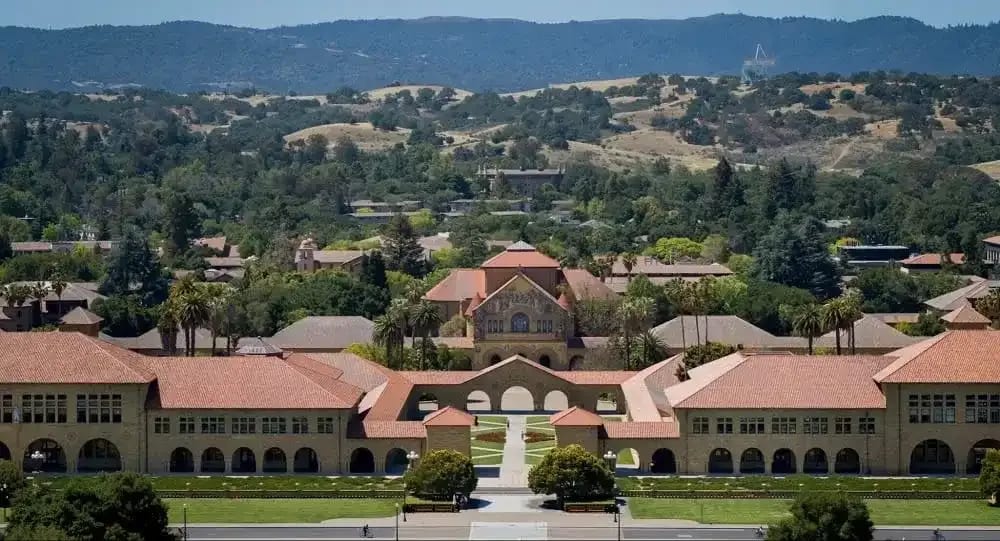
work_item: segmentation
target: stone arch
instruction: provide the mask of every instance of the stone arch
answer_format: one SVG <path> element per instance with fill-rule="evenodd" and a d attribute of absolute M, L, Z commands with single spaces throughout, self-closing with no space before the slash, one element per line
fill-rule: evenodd
<path fill-rule="evenodd" d="M 510 333 L 530 333 L 530 318 L 523 312 L 517 312 L 512 315 L 510 321 Z"/>
<path fill-rule="evenodd" d="M 823 449 L 817 448 L 812 448 L 807 451 L 804 458 L 803 469 L 803 473 L 812 474 L 825 474 L 829 473 L 829 466 L 826 453 Z"/>
<path fill-rule="evenodd" d="M 538 364 L 542 366 L 547 368 L 551 368 L 552 361 L 550 356 L 546 354 L 542 354 L 538 360 Z"/>
<path fill-rule="evenodd" d="M 486 392 L 479 390 L 474 390 L 467 395 L 466 404 L 466 411 L 491 411 L 491 398 Z"/>
<path fill-rule="evenodd" d="M 856 474 L 861 472 L 860 456 L 853 448 L 843 448 L 837 452 L 835 458 L 834 473 L 841 474 Z"/>
<path fill-rule="evenodd" d="M 303 447 L 296 451 L 293 458 L 293 473 L 315 473 L 319 471 L 319 465 L 318 456 L 314 449 L 307 447 Z"/>
<path fill-rule="evenodd" d="M 87 441 L 82 445 L 78 454 L 77 471 L 82 473 L 103 472 L 116 472 L 122 470 L 122 460 L 121 455 L 117 447 L 111 442 L 106 439 L 100 438 L 96 438 Z"/>
<path fill-rule="evenodd" d="M 194 464 L 193 455 L 191 451 L 185 447 L 178 447 L 171 452 L 168 470 L 171 473 L 194 473 Z"/>
<path fill-rule="evenodd" d="M 25 472 L 65 473 L 67 470 L 65 453 L 63 449 L 56 441 L 47 438 L 43 438 L 34 441 L 26 448 L 23 458 L 23 468 Z"/>
<path fill-rule="evenodd" d="M 12 460 L 11 452 L 8 446 L 2 442 L 0 442 L 0 460 Z"/>
<path fill-rule="evenodd" d="M 349 473 L 375 473 L 375 465 L 374 456 L 369 449 L 362 447 L 354 450 L 351 454 L 349 468 Z"/>
<path fill-rule="evenodd" d="M 524 387 L 519 385 L 515 385 L 506 389 L 501 396 L 500 407 L 500 411 L 535 411 L 535 406 L 534 396 L 531 391 Z"/>
<path fill-rule="evenodd" d="M 667 448 L 660 448 L 653 453 L 650 468 L 651 473 L 666 474 L 672 474 L 677 472 L 676 460 L 673 451 Z"/>
<path fill-rule="evenodd" d="M 254 452 L 250 449 L 246 447 L 240 447 L 233 453 L 232 466 L 232 473 L 255 473 L 257 469 L 256 464 L 256 460 Z"/>
<path fill-rule="evenodd" d="M 503 360 L 502 359 L 499 354 L 493 354 L 493 355 L 489 357 L 489 365 L 491 366 L 499 363 Z"/>
<path fill-rule="evenodd" d="M 584 357 L 580 355 L 574 355 L 569 361 L 568 366 L 568 370 L 572 371 L 576 370 L 580 370 L 584 368 Z"/>
<path fill-rule="evenodd" d="M 740 473 L 748 473 L 753 474 L 765 472 L 765 464 L 763 452 L 756 448 L 748 448 L 741 454 L 740 465 Z"/>
<path fill-rule="evenodd" d="M 285 452 L 281 448 L 275 447 L 265 450 L 263 457 L 262 471 L 265 473 L 287 473 L 287 460 Z"/>
<path fill-rule="evenodd" d="M 911 474 L 954 474 L 956 469 L 954 455 L 950 446 L 943 441 L 935 439 L 929 439 L 921 442 L 915 447 L 911 453 L 909 470 Z"/>
<path fill-rule="evenodd" d="M 565 392 L 557 389 L 548 392 L 544 397 L 543 408 L 546 411 L 562 411 L 569 408 L 568 398 Z"/>
<path fill-rule="evenodd" d="M 981 470 L 982 461 L 985 457 L 987 452 L 992 449 L 1000 449 L 1000 441 L 993 439 L 984 439 L 973 444 L 970 449 L 967 458 L 966 473 L 972 475 L 978 475 Z"/>
<path fill-rule="evenodd" d="M 224 473 L 226 469 L 225 458 L 224 453 L 219 449 L 215 447 L 209 447 L 203 451 L 201 458 L 200 471 L 204 473 Z M 235 455 L 234 453 L 234 468 L 235 466 Z"/>
<path fill-rule="evenodd" d="M 713 473 L 732 474 L 734 470 L 733 467 L 733 461 L 731 452 L 725 448 L 716 448 L 709 454 L 708 467 L 708 473 Z"/>
<path fill-rule="evenodd" d="M 400 448 L 393 448 L 386 454 L 385 468 L 385 472 L 389 474 L 401 475 L 406 471 L 408 464 L 407 451 Z"/>
<path fill-rule="evenodd" d="M 797 465 L 794 452 L 787 448 L 783 448 L 775 451 L 772 458 L 771 473 L 774 474 L 794 474 L 797 470 Z"/>

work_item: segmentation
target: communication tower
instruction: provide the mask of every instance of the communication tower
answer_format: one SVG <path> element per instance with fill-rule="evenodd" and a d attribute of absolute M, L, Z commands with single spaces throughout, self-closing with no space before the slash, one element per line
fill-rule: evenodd
<path fill-rule="evenodd" d="M 760 43 L 758 43 L 753 58 L 744 59 L 741 75 L 742 83 L 750 85 L 756 82 L 767 78 L 768 68 L 773 67 L 775 63 L 774 59 L 768 58 Z"/>

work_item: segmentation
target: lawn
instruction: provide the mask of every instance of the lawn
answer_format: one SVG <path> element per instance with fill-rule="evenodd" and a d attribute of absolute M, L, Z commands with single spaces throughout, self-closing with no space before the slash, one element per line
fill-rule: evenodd
<path fill-rule="evenodd" d="M 945 477 L 929 478 L 835 476 L 791 475 L 783 477 L 749 475 L 736 477 L 723 477 L 715 476 L 707 477 L 687 476 L 624 478 L 618 480 L 619 487 L 624 490 L 643 489 L 674 490 L 715 490 L 724 491 L 747 490 L 838 490 L 863 491 L 979 491 L 978 478 Z"/>
<path fill-rule="evenodd" d="M 160 490 L 300 490 L 383 490 L 402 489 L 402 481 L 397 478 L 371 477 L 344 477 L 311 475 L 239 476 L 218 475 L 188 475 L 148 476 L 155 489 Z M 80 479 L 82 476 L 46 476 L 38 479 L 39 483 L 57 487 L 63 486 L 72 479 Z"/>
<path fill-rule="evenodd" d="M 472 459 L 474 465 L 498 465 L 502 464 L 503 449 L 505 444 L 507 425 L 507 418 L 503 416 L 478 416 L 478 426 L 472 427 L 471 433 Z"/>
<path fill-rule="evenodd" d="M 554 428 L 550 425 L 548 416 L 529 416 L 526 420 L 525 462 L 530 465 L 534 465 L 538 463 L 550 449 L 556 447 L 555 432 Z M 547 438 L 551 435 L 551 439 Z"/>
<path fill-rule="evenodd" d="M 550 427 L 549 422 L 550 416 L 539 416 L 528 416 L 526 419 L 526 423 L 530 428 L 533 425 L 540 425 L 546 427 Z"/>
<path fill-rule="evenodd" d="M 630 498 L 628 504 L 633 517 L 647 519 L 662 518 L 683 519 L 712 524 L 762 524 L 771 523 L 788 515 L 789 500 L 752 499 L 674 499 Z M 865 500 L 875 525 L 964 525 L 975 526 L 1000 525 L 1000 512 L 990 507 L 982 500 Z"/>
<path fill-rule="evenodd" d="M 635 466 L 635 458 L 633 453 L 631 449 L 625 449 L 620 451 L 617 457 L 616 466 Z"/>
<path fill-rule="evenodd" d="M 325 520 L 339 518 L 367 518 L 391 516 L 396 512 L 395 506 L 401 500 L 391 499 L 361 499 L 341 500 L 319 499 L 214 499 L 191 498 L 193 499 L 169 499 L 164 501 L 168 504 L 168 514 L 170 523 L 177 524 L 183 522 L 183 505 L 187 503 L 187 522 L 195 523 L 317 523 Z"/>

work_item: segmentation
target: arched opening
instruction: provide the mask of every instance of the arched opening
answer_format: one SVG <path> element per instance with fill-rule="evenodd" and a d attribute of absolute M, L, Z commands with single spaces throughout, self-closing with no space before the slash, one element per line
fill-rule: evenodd
<path fill-rule="evenodd" d="M 710 454 L 708 464 L 708 473 L 733 474 L 733 462 L 731 453 L 728 449 L 722 448 L 715 448 Z"/>
<path fill-rule="evenodd" d="M 527 315 L 519 312 L 514 314 L 511 318 L 510 327 L 512 333 L 528 333 L 530 330 L 530 321 Z"/>
<path fill-rule="evenodd" d="M 490 357 L 489 363 L 491 366 L 500 363 L 502 359 L 499 355 L 495 354 Z"/>
<path fill-rule="evenodd" d="M 539 357 L 538 363 L 542 366 L 547 368 L 551 368 L 551 358 L 547 355 L 543 355 Z"/>
<path fill-rule="evenodd" d="M 172 473 L 193 473 L 194 471 L 193 453 L 188 449 L 183 447 L 178 447 L 171 452 L 168 471 Z"/>
<path fill-rule="evenodd" d="M 202 473 L 224 473 L 226 468 L 224 455 L 222 451 L 215 447 L 211 447 L 204 450 L 201 456 L 201 461 L 200 468 Z M 234 469 L 235 467 L 235 459 L 237 455 L 234 453 Z M 255 471 L 255 466 L 253 466 L 251 471 Z M 253 459 L 252 452 L 251 454 L 251 462 Z"/>
<path fill-rule="evenodd" d="M 984 439 L 975 443 L 970 449 L 967 460 L 967 474 L 974 475 L 978 475 L 981 470 L 982 462 L 989 450 L 994 449 L 1000 449 L 1000 441 L 992 439 Z"/>
<path fill-rule="evenodd" d="M 825 474 L 829 473 L 829 469 L 827 456 L 824 450 L 817 448 L 812 448 L 806 452 L 803 467 L 803 473 L 812 474 Z"/>
<path fill-rule="evenodd" d="M 477 390 L 471 392 L 467 397 L 466 410 L 471 412 L 472 411 L 491 411 L 491 400 L 488 394 L 483 391 Z"/>
<path fill-rule="evenodd" d="M 577 355 L 571 358 L 568 365 L 568 370 L 572 371 L 575 370 L 580 370 L 584 368 L 584 360 L 583 356 Z"/>
<path fill-rule="evenodd" d="M 77 471 L 85 473 L 98 472 L 115 472 L 122 470 L 122 463 L 121 456 L 116 446 L 108 440 L 101 438 L 88 440 L 81 448 L 78 455 Z"/>
<path fill-rule="evenodd" d="M 31 443 L 26 449 L 23 458 L 23 471 L 28 472 L 63 473 L 67 471 L 65 452 L 59 444 L 50 439 L 39 439 Z"/>
<path fill-rule="evenodd" d="M 932 439 L 923 441 L 917 445 L 911 453 L 910 474 L 955 474 L 955 465 L 954 456 L 950 446 L 941 440 Z"/>
<path fill-rule="evenodd" d="M 507 389 L 502 395 L 500 409 L 503 411 L 535 411 L 533 396 L 526 388 L 519 386 L 515 386 Z"/>
<path fill-rule="evenodd" d="M 256 473 L 256 461 L 254 452 L 248 448 L 242 447 L 234 451 L 232 463 L 232 473 Z"/>
<path fill-rule="evenodd" d="M 0 460 L 12 460 L 12 456 L 9 448 L 4 443 L 0 442 Z"/>
<path fill-rule="evenodd" d="M 311 448 L 304 447 L 297 450 L 294 456 L 293 469 L 294 473 L 315 473 L 319 471 L 318 457 L 315 451 Z"/>
<path fill-rule="evenodd" d="M 401 475 L 406 471 L 408 463 L 407 453 L 405 450 L 398 448 L 394 448 L 387 453 L 385 466 L 385 470 L 387 474 Z"/>
<path fill-rule="evenodd" d="M 616 458 L 615 465 L 620 474 L 622 469 L 623 470 L 628 473 L 633 473 L 639 470 L 640 464 L 641 456 L 634 448 L 626 448 L 619 451 Z"/>
<path fill-rule="evenodd" d="M 765 467 L 764 454 L 758 449 L 754 448 L 750 448 L 742 452 L 740 466 L 740 473 L 751 474 L 761 474 L 765 472 Z"/>
<path fill-rule="evenodd" d="M 775 451 L 772 462 L 771 471 L 772 474 L 792 474 L 797 472 L 795 455 L 790 449 L 785 448 Z"/>
<path fill-rule="evenodd" d="M 374 473 L 375 467 L 374 457 L 371 451 L 366 448 L 357 448 L 352 452 L 350 460 L 349 471 L 351 473 Z"/>
<path fill-rule="evenodd" d="M 652 460 L 650 470 L 652 473 L 663 474 L 671 474 L 676 473 L 676 463 L 674 454 L 671 449 L 661 448 L 655 451 L 652 456 Z"/>
<path fill-rule="evenodd" d="M 850 448 L 844 448 L 837 452 L 835 460 L 834 472 L 838 474 L 856 474 L 861 472 L 860 458 L 858 453 L 854 450 Z"/>
<path fill-rule="evenodd" d="M 543 405 L 543 409 L 546 411 L 556 411 L 556 412 L 565 410 L 569 408 L 568 399 L 565 393 L 559 390 L 553 390 L 546 394 Z"/>
<path fill-rule="evenodd" d="M 435 411 L 440 408 L 438 399 L 435 394 L 424 392 L 418 398 L 418 411 L 425 412 Z"/>
<path fill-rule="evenodd" d="M 617 405 L 618 401 L 616 393 L 612 392 L 607 392 L 599 394 L 597 401 L 595 411 L 599 413 L 603 412 L 608 413 L 617 413 L 618 409 Z"/>
<path fill-rule="evenodd" d="M 264 454 L 262 471 L 265 473 L 287 473 L 287 463 L 286 456 L 283 450 L 279 448 L 273 447 L 266 450 Z"/>

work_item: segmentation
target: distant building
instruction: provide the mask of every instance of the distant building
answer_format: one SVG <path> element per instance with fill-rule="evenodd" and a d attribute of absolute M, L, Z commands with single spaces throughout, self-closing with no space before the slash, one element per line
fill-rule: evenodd
<path fill-rule="evenodd" d="M 638 256 L 634 265 L 629 272 L 620 257 L 612 265 L 611 276 L 604 281 L 615 293 L 624 294 L 631 280 L 640 275 L 644 275 L 654 284 L 661 285 L 675 279 L 682 279 L 686 281 L 696 281 L 709 276 L 718 277 L 728 276 L 734 274 L 731 270 L 723 265 L 716 263 L 707 264 L 691 263 L 666 264 L 651 256 Z"/>
<path fill-rule="evenodd" d="M 901 270 L 905 273 L 936 272 L 942 270 L 942 258 L 941 254 L 927 253 L 912 256 L 899 262 Z M 962 253 L 951 253 L 948 257 L 952 265 L 961 265 L 965 263 L 965 255 Z"/>
<path fill-rule="evenodd" d="M 558 187 L 564 176 L 563 168 L 553 169 L 508 169 L 488 168 L 484 166 L 480 168 L 479 173 L 489 184 L 489 192 L 496 195 L 500 189 L 499 182 L 501 178 L 506 185 L 506 189 L 519 196 L 528 197 L 533 197 L 545 183 Z"/>
<path fill-rule="evenodd" d="M 1000 261 L 1000 236 L 992 236 L 982 240 L 983 246 L 983 261 L 988 264 L 994 265 Z"/>
<path fill-rule="evenodd" d="M 370 211 L 378 213 L 385 213 L 410 212 L 419 210 L 422 206 L 422 202 L 417 200 L 407 200 L 396 202 L 391 202 L 373 201 L 368 199 L 353 200 L 349 204 L 353 212 L 365 212 Z"/>
<path fill-rule="evenodd" d="M 838 254 L 841 260 L 849 267 L 864 268 L 887 267 L 909 258 L 912 254 L 909 247 L 897 245 L 855 245 L 853 246 L 838 246 Z"/>
<path fill-rule="evenodd" d="M 295 256 L 295 267 L 300 272 L 313 272 L 323 269 L 332 269 L 341 270 L 350 274 L 357 274 L 360 270 L 365 253 L 361 250 L 318 250 L 315 241 L 308 237 L 300 243 Z"/>
<path fill-rule="evenodd" d="M 84 240 L 80 241 L 59 241 L 55 242 L 39 241 L 12 242 L 11 245 L 14 255 L 18 255 L 34 253 L 67 253 L 72 251 L 78 247 L 80 247 L 100 253 L 109 253 L 117 243 L 117 241 L 103 241 Z"/>

